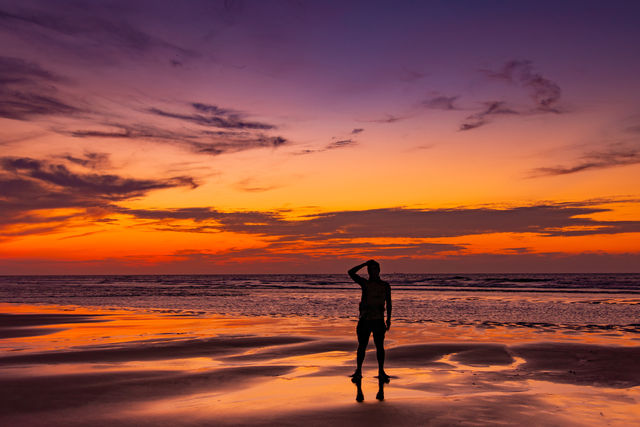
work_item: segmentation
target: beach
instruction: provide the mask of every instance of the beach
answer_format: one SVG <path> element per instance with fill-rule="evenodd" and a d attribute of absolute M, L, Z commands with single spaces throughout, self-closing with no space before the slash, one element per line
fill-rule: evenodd
<path fill-rule="evenodd" d="M 520 325 L 505 323 L 460 325 L 444 322 L 394 322 L 386 338 L 387 355 L 386 370 L 392 377 L 389 384 L 378 384 L 374 346 L 371 342 L 365 362 L 362 384 L 365 402 L 355 402 L 356 387 L 348 378 L 354 368 L 356 319 L 291 316 L 246 316 L 170 310 L 102 309 L 70 305 L 22 304 L 0 304 L 0 340 L 1 424 L 30 426 L 73 425 L 528 425 L 630 425 L 640 420 L 640 343 L 637 331 L 599 327 L 558 329 L 541 324 Z M 374 398 L 382 385 L 384 389 L 384 401 Z"/>

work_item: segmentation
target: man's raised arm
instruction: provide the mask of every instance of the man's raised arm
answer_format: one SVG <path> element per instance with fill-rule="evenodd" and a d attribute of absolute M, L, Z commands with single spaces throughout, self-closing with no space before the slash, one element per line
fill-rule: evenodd
<path fill-rule="evenodd" d="M 365 282 L 365 279 L 357 274 L 359 270 L 367 265 L 367 261 L 354 267 L 349 270 L 348 273 L 352 280 L 361 285 L 364 280 Z"/>

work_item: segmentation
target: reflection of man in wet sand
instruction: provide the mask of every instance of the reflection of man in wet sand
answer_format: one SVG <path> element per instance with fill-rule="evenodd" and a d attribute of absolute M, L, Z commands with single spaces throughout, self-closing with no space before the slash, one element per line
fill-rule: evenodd
<path fill-rule="evenodd" d="M 389 382 L 389 377 L 384 370 L 384 361 L 385 357 L 384 342 L 385 332 L 390 329 L 392 305 L 390 285 L 380 278 L 380 264 L 372 259 L 367 262 L 354 267 L 348 271 L 349 276 L 362 287 L 362 295 L 359 307 L 360 313 L 356 331 L 358 339 L 357 360 L 357 368 L 352 376 L 355 383 L 360 381 L 362 377 L 362 367 L 369 338 L 372 332 L 376 349 L 379 372 L 378 377 L 381 382 Z M 357 274 L 359 270 L 367 265 L 369 278 L 365 279 Z M 385 303 L 387 315 L 386 325 L 384 319 Z M 383 397 L 381 394 L 378 398 Z"/>

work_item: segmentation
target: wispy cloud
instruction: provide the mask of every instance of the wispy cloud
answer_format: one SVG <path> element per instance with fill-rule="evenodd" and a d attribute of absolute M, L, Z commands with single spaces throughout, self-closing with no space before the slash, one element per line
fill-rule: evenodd
<path fill-rule="evenodd" d="M 466 117 L 464 121 L 459 128 L 460 132 L 476 129 L 489 123 L 492 116 L 505 115 L 524 115 L 546 113 L 559 113 L 564 112 L 560 106 L 561 90 L 558 84 L 534 71 L 533 62 L 526 60 L 509 60 L 498 70 L 481 70 L 488 78 L 499 80 L 518 87 L 527 90 L 534 106 L 526 109 L 522 108 L 517 109 L 508 106 L 505 100 L 494 100 L 483 102 L 484 108 L 480 111 Z M 440 109 L 447 109 L 447 98 L 443 96 L 443 99 L 435 98 L 436 105 L 441 105 Z"/>
<path fill-rule="evenodd" d="M 0 145 L 6 145 L 17 144 L 23 142 L 28 141 L 47 135 L 47 132 L 39 131 L 34 132 L 29 132 L 0 138 Z"/>
<path fill-rule="evenodd" d="M 86 215 L 90 211 L 102 210 L 109 213 L 113 208 L 113 203 L 141 197 L 152 191 L 178 187 L 196 188 L 198 184 L 190 176 L 177 176 L 159 179 L 140 179 L 124 177 L 113 174 L 102 174 L 91 172 L 77 172 L 72 170 L 64 163 L 26 157 L 0 157 L 0 224 L 8 225 L 13 224 L 61 223 L 76 216 Z M 48 210 L 61 208 L 78 209 L 84 213 L 50 217 L 44 214 Z M 85 166 L 89 168 L 94 164 L 89 161 Z M 68 162 L 72 164 L 79 164 L 75 159 Z M 0 229 L 0 235 L 10 231 Z M 37 229 L 29 227 L 34 233 Z"/>
<path fill-rule="evenodd" d="M 468 116 L 460 126 L 459 130 L 464 131 L 475 129 L 489 123 L 489 117 L 499 115 L 516 115 L 520 113 L 506 106 L 505 102 L 497 101 L 491 101 L 484 103 L 485 107 L 482 111 Z"/>
<path fill-rule="evenodd" d="M 75 238 L 79 238 L 97 234 L 102 232 L 104 231 L 100 230 L 98 231 L 86 232 L 68 236 L 65 236 L 58 239 L 60 240 L 65 240 Z"/>
<path fill-rule="evenodd" d="M 214 155 L 237 152 L 257 148 L 276 148 L 289 143 L 286 139 L 280 136 L 270 136 L 257 132 L 229 131 L 211 131 L 200 129 L 192 129 L 186 128 L 172 129 L 164 128 L 149 124 L 105 123 L 114 130 L 76 130 L 70 131 L 58 130 L 58 132 L 78 138 L 87 138 L 91 139 L 106 138 L 137 140 L 143 140 L 166 143 L 183 147 L 195 153 Z"/>
<path fill-rule="evenodd" d="M 270 184 L 262 184 L 251 178 L 240 180 L 235 186 L 238 190 L 246 192 L 253 192 L 251 193 L 264 192 L 269 191 L 281 187 L 278 185 Z"/>
<path fill-rule="evenodd" d="M 0 89 L 0 97 L 2 97 L 2 101 L 0 101 L 0 117 L 18 120 L 26 120 L 38 116 L 65 116 L 76 113 L 80 110 L 51 95 L 46 95 L 39 93 L 4 90 Z"/>
<path fill-rule="evenodd" d="M 57 164 L 25 157 L 1 157 L 0 162 L 0 167 L 3 171 L 16 179 L 32 179 L 32 183 L 47 186 L 52 186 L 62 190 L 76 193 L 82 197 L 99 198 L 106 200 L 121 200 L 141 196 L 152 190 L 182 186 L 188 186 L 194 189 L 198 186 L 191 177 L 182 176 L 160 180 L 124 178 L 113 174 L 79 173 L 72 172 L 63 164 Z"/>
<path fill-rule="evenodd" d="M 14 57 L 0 56 L 0 84 L 8 85 L 9 84 L 38 84 L 42 82 L 56 82 L 63 81 L 63 78 L 43 68 L 38 64 Z"/>
<path fill-rule="evenodd" d="M 369 120 L 369 122 L 375 123 L 388 124 L 395 123 L 402 120 L 406 118 L 406 117 L 397 116 L 388 114 L 385 117 L 378 119 Z"/>
<path fill-rule="evenodd" d="M 101 169 L 106 167 L 110 165 L 109 156 L 107 153 L 91 152 L 88 151 L 80 156 L 75 156 L 68 154 L 63 155 L 58 157 L 60 158 L 81 166 L 92 169 Z"/>
<path fill-rule="evenodd" d="M 0 8 L 0 25 L 4 30 L 28 40 L 33 44 L 55 51 L 80 57 L 88 57 L 105 62 L 106 56 L 112 61 L 120 55 L 141 55 L 155 51 L 166 51 L 174 60 L 197 56 L 197 52 L 180 47 L 133 26 L 122 16 L 123 10 L 115 12 L 96 3 L 80 3 L 66 2 L 62 8 L 49 8 L 45 11 L 37 7 L 27 7 L 18 3 Z"/>
<path fill-rule="evenodd" d="M 413 257 L 417 258 L 464 250 L 464 246 L 443 243 L 416 242 L 396 243 L 353 242 L 337 239 L 329 242 L 320 242 L 313 244 L 307 244 L 299 242 L 270 242 L 261 247 L 243 248 L 232 248 L 214 253 L 199 251 L 183 251 L 175 254 L 179 258 L 195 259 L 212 263 L 219 264 L 254 261 L 285 262 L 299 263 L 307 261 L 315 264 L 320 260 L 332 260 L 348 258 L 361 258 L 372 257 L 381 258 Z"/>
<path fill-rule="evenodd" d="M 135 106 L 122 99 L 118 111 L 112 111 L 88 95 L 79 100 L 72 96 L 76 82 L 31 61 L 6 56 L 0 58 L 0 117 L 17 120 L 47 123 L 48 128 L 60 134 L 87 139 L 115 138 L 129 141 L 143 140 L 176 145 L 196 153 L 215 155 L 265 147 L 279 147 L 288 143 L 287 138 L 274 133 L 278 126 L 261 120 L 253 120 L 248 113 L 234 109 L 221 107 L 208 102 L 170 103 L 159 105 L 151 100 L 137 97 Z M 36 2 L 29 5 L 0 5 L 0 32 L 6 32 L 8 37 L 19 37 L 59 58 L 68 54 L 73 55 L 72 61 L 78 66 L 79 59 L 95 65 L 103 62 L 116 63 L 125 56 L 138 62 L 146 57 L 153 59 L 164 56 L 174 64 L 183 63 L 185 58 L 196 57 L 197 53 L 177 46 L 130 24 L 125 7 L 118 14 L 98 4 L 82 4 L 68 3 L 59 11 L 43 3 Z M 72 118 L 73 122 L 59 118 Z"/>
<path fill-rule="evenodd" d="M 306 155 L 310 154 L 323 152 L 353 146 L 359 144 L 355 137 L 344 138 L 340 138 L 334 137 L 332 141 L 321 148 L 315 149 L 305 149 L 292 154 L 299 155 Z M 362 132 L 365 129 L 355 129 L 349 134 L 356 135 Z"/>
<path fill-rule="evenodd" d="M 612 144 L 607 149 L 599 151 L 592 151 L 585 154 L 575 164 L 567 166 L 562 166 L 542 167 L 534 169 L 531 173 L 531 177 L 549 176 L 566 175 L 591 170 L 603 169 L 640 163 L 640 147 L 621 144 Z"/>
<path fill-rule="evenodd" d="M 458 108 L 455 104 L 459 96 L 446 96 L 438 95 L 440 96 L 435 96 L 423 101 L 423 105 L 428 108 L 434 109 L 447 110 L 457 110 Z"/>
<path fill-rule="evenodd" d="M 232 112 L 229 110 L 222 109 L 216 106 L 198 103 L 194 103 L 190 105 L 198 112 L 194 113 L 183 113 L 169 112 L 156 108 L 150 108 L 148 111 L 153 114 L 157 115 L 186 121 L 205 126 L 227 129 L 269 130 L 275 128 L 275 125 L 259 122 L 245 120 L 242 114 L 237 112 Z"/>
<path fill-rule="evenodd" d="M 325 147 L 326 150 L 328 150 L 347 147 L 348 146 L 356 144 L 356 141 L 352 139 L 345 139 L 343 140 L 337 140 L 332 142 Z"/>
<path fill-rule="evenodd" d="M 35 117 L 69 115 L 79 113 L 79 109 L 61 98 L 59 93 L 53 84 L 64 81 L 64 79 L 34 63 L 11 57 L 0 57 L 0 117 L 17 120 L 28 120 Z"/>
<path fill-rule="evenodd" d="M 144 140 L 178 145 L 197 153 L 215 155 L 265 147 L 278 147 L 288 143 L 287 139 L 278 135 L 268 135 L 267 132 L 276 129 L 276 125 L 247 119 L 246 113 L 205 103 L 195 102 L 185 105 L 177 105 L 183 110 L 171 111 L 153 106 L 143 109 L 144 115 L 140 116 L 139 111 L 133 111 L 137 121 L 128 122 L 121 119 L 115 121 L 113 112 L 94 107 L 90 110 L 66 99 L 65 92 L 59 89 L 60 84 L 68 82 L 65 78 L 49 71 L 37 64 L 13 57 L 0 57 L 0 117 L 26 121 L 40 121 L 55 117 L 74 117 L 78 121 L 86 123 L 86 128 L 69 129 L 60 124 L 50 127 L 57 133 L 78 138 L 111 138 L 131 140 Z M 159 117 L 173 120 L 158 120 Z"/>
<path fill-rule="evenodd" d="M 170 113 L 154 107 L 147 109 L 147 112 L 155 116 L 169 117 L 177 121 L 177 125 L 171 126 L 171 124 L 160 125 L 150 118 L 147 123 L 127 123 L 106 121 L 91 129 L 78 129 L 72 130 L 60 129 L 56 131 L 73 137 L 94 139 L 103 138 L 109 138 L 133 140 L 145 140 L 166 143 L 184 147 L 193 152 L 211 155 L 216 155 L 241 151 L 250 149 L 267 147 L 276 148 L 289 143 L 283 136 L 275 136 L 264 134 L 265 130 L 275 129 L 275 125 L 259 122 L 244 120 L 244 114 L 212 105 L 197 103 L 193 103 L 188 105 L 192 112 L 187 113 Z"/>
<path fill-rule="evenodd" d="M 520 86 L 528 89 L 537 110 L 545 112 L 559 113 L 561 111 L 558 105 L 561 95 L 561 90 L 558 84 L 534 71 L 532 61 L 526 60 L 510 60 L 504 64 L 500 70 L 496 71 L 486 70 L 487 75 L 493 78 L 503 80 Z"/>

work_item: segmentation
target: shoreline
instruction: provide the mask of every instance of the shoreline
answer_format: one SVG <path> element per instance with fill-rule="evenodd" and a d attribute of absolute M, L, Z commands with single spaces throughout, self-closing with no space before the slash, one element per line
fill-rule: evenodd
<path fill-rule="evenodd" d="M 443 326 L 395 322 L 387 338 L 387 371 L 393 378 L 384 388 L 385 400 L 380 403 L 373 398 L 377 390 L 375 352 L 371 343 L 366 357 L 363 384 L 365 403 L 355 403 L 356 388 L 347 377 L 354 369 L 355 347 L 354 321 L 343 319 L 318 319 L 162 314 L 131 310 L 93 310 L 82 307 L 37 306 L 1 304 L 0 314 L 0 384 L 3 388 L 0 421 L 6 425 L 100 425 L 115 423 L 122 425 L 158 424 L 187 425 L 319 425 L 328 423 L 409 425 L 424 424 L 519 425 L 534 417 L 540 425 L 624 425 L 640 418 L 640 366 L 640 350 L 635 333 L 617 331 L 618 337 L 581 332 L 568 335 L 531 325 L 524 334 L 507 327 L 471 331 L 469 327 L 451 325 Z"/>

